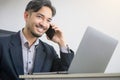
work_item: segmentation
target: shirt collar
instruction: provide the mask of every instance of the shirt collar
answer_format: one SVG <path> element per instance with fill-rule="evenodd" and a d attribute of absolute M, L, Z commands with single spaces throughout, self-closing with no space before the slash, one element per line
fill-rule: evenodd
<path fill-rule="evenodd" d="M 28 44 L 28 42 L 23 33 L 21 29 L 20 31 L 20 35 L 22 44 L 24 45 Z M 39 44 L 39 37 L 34 43 L 32 46 L 34 45 L 35 46 Z"/>

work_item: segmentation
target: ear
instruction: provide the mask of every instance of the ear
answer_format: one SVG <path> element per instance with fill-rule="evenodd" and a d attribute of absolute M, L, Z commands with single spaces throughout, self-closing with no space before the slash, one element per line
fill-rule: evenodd
<path fill-rule="evenodd" d="M 24 16 L 25 22 L 29 16 L 29 14 L 26 10 L 24 13 Z"/>

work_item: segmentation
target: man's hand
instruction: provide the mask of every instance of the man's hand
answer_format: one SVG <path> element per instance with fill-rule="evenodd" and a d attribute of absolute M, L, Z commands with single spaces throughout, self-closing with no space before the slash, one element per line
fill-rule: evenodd
<path fill-rule="evenodd" d="M 62 31 L 55 25 L 52 25 L 52 29 L 56 30 L 55 31 L 55 33 L 52 39 L 51 40 L 52 41 L 56 43 L 61 47 L 66 47 L 65 41 L 63 35 Z M 49 40 L 50 40 L 49 38 L 47 37 Z"/>

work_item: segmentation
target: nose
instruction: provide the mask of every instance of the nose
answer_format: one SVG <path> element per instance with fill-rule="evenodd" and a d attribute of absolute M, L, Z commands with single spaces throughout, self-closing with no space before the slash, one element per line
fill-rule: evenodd
<path fill-rule="evenodd" d="M 43 20 L 40 22 L 40 26 L 41 25 L 46 28 L 49 24 L 48 24 L 47 20 Z"/>

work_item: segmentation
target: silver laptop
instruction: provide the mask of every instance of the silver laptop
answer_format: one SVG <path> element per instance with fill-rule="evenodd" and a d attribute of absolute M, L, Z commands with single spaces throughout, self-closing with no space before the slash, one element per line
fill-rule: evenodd
<path fill-rule="evenodd" d="M 80 43 L 80 44 L 76 53 L 75 57 L 74 57 L 72 62 L 69 68 L 68 73 L 104 73 L 105 70 L 107 66 L 114 51 L 118 42 L 118 41 L 107 35 L 102 33 L 91 27 L 89 27 L 85 30 L 87 31 L 85 32 L 81 42 Z"/>

